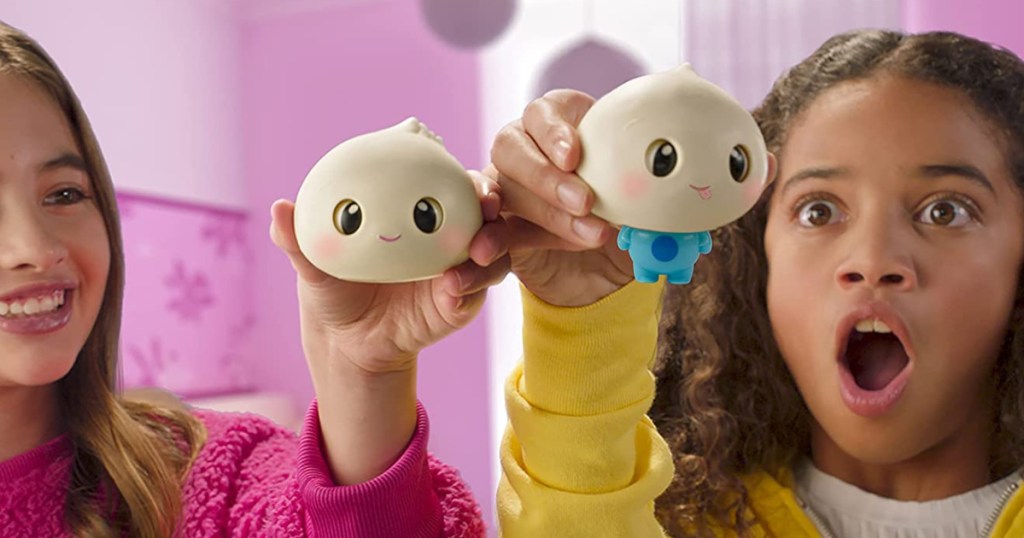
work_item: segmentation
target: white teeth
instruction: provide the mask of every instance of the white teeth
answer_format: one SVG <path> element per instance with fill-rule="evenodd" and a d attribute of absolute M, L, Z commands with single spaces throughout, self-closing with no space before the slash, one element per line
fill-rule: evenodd
<path fill-rule="evenodd" d="M 23 315 L 27 316 L 54 311 L 65 303 L 65 295 L 64 290 L 58 290 L 49 295 L 26 299 L 20 302 L 17 301 L 8 303 L 0 302 L 0 316 L 10 316 Z"/>
<path fill-rule="evenodd" d="M 33 315 L 39 312 L 40 305 L 39 300 L 35 298 L 31 298 L 26 301 L 23 308 L 23 312 L 27 315 Z"/>
<path fill-rule="evenodd" d="M 876 332 L 874 333 L 888 334 L 892 332 L 891 328 L 882 321 L 875 319 L 866 319 L 858 322 L 855 328 L 857 332 L 863 333 Z"/>

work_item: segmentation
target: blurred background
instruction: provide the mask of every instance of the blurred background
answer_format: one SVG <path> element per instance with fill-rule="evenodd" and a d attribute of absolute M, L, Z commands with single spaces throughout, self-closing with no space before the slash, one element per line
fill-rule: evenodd
<path fill-rule="evenodd" d="M 296 428 L 313 395 L 300 345 L 294 272 L 268 238 L 269 206 L 276 198 L 293 198 L 308 169 L 339 141 L 416 116 L 444 138 L 448 149 L 469 169 L 485 166 L 492 137 L 532 99 L 555 87 L 574 87 L 598 96 L 630 78 L 690 62 L 699 73 L 725 89 L 753 108 L 777 76 L 837 32 L 863 27 L 960 31 L 1024 53 L 1024 2 L 1013 0 L 298 0 L 0 0 L 0 19 L 26 31 L 47 49 L 67 75 L 91 118 L 114 177 L 123 218 L 127 271 L 122 368 L 125 387 L 163 387 L 200 406 L 261 413 Z M 460 470 L 479 500 L 492 530 L 498 442 L 505 423 L 502 383 L 521 353 L 518 285 L 511 277 L 491 293 L 485 312 L 473 325 L 423 353 L 419 371 L 419 395 L 431 414 L 431 451 Z"/>

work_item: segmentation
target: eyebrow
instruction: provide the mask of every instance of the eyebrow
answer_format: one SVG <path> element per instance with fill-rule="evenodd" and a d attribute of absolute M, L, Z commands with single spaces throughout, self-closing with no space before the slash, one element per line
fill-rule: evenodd
<path fill-rule="evenodd" d="M 49 171 L 67 167 L 84 172 L 88 172 L 86 164 L 84 160 L 81 156 L 74 153 L 64 153 L 46 162 L 40 167 L 40 171 Z"/>
<path fill-rule="evenodd" d="M 965 164 L 942 164 L 940 165 L 926 165 L 919 168 L 918 172 L 921 176 L 929 178 L 935 178 L 949 176 L 954 176 L 969 180 L 985 188 L 994 194 L 995 190 L 991 182 L 982 171 L 973 166 Z"/>
<path fill-rule="evenodd" d="M 845 177 L 851 175 L 850 169 L 841 167 L 813 167 L 804 169 L 790 177 L 782 188 L 780 195 L 783 194 L 796 184 L 809 179 L 831 179 Z"/>
<path fill-rule="evenodd" d="M 936 164 L 920 166 L 917 170 L 917 175 L 926 178 L 937 178 L 951 176 L 959 177 L 975 183 L 995 194 L 994 188 L 991 182 L 983 172 L 974 166 L 965 164 Z M 780 194 L 784 193 L 794 185 L 808 179 L 832 179 L 846 177 L 852 174 L 849 169 L 841 167 L 813 167 L 802 170 L 790 177 L 783 187 Z"/>

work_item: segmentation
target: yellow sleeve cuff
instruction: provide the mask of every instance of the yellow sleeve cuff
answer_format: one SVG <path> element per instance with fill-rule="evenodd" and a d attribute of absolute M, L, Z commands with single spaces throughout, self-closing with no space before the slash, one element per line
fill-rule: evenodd
<path fill-rule="evenodd" d="M 594 304 L 576 308 L 558 307 L 544 302 L 523 287 L 524 323 L 523 327 L 524 353 L 523 375 L 519 390 L 533 406 L 560 414 L 578 416 L 600 414 L 629 406 L 653 392 L 652 378 L 648 370 L 654 360 L 657 342 L 663 283 L 643 284 L 634 281 Z"/>

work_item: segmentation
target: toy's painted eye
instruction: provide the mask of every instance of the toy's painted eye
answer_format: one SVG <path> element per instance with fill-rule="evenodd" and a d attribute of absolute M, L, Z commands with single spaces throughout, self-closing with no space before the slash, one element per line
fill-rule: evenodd
<path fill-rule="evenodd" d="M 645 160 L 646 167 L 655 177 L 664 177 L 672 173 L 676 167 L 678 160 L 678 153 L 671 143 L 663 139 L 659 139 L 652 143 L 648 148 Z"/>
<path fill-rule="evenodd" d="M 729 158 L 729 168 L 731 176 L 736 182 L 741 183 L 748 177 L 750 165 L 749 162 L 749 155 L 747 149 L 741 145 L 737 145 L 732 148 Z"/>
<path fill-rule="evenodd" d="M 416 204 L 414 210 L 414 221 L 418 229 L 427 234 L 433 233 L 440 229 L 443 219 L 443 213 L 441 205 L 437 200 L 427 197 L 419 200 Z"/>
<path fill-rule="evenodd" d="M 343 235 L 350 235 L 355 233 L 361 226 L 363 218 L 363 213 L 358 203 L 350 199 L 345 199 L 338 203 L 335 209 L 334 216 L 334 225 Z"/>

